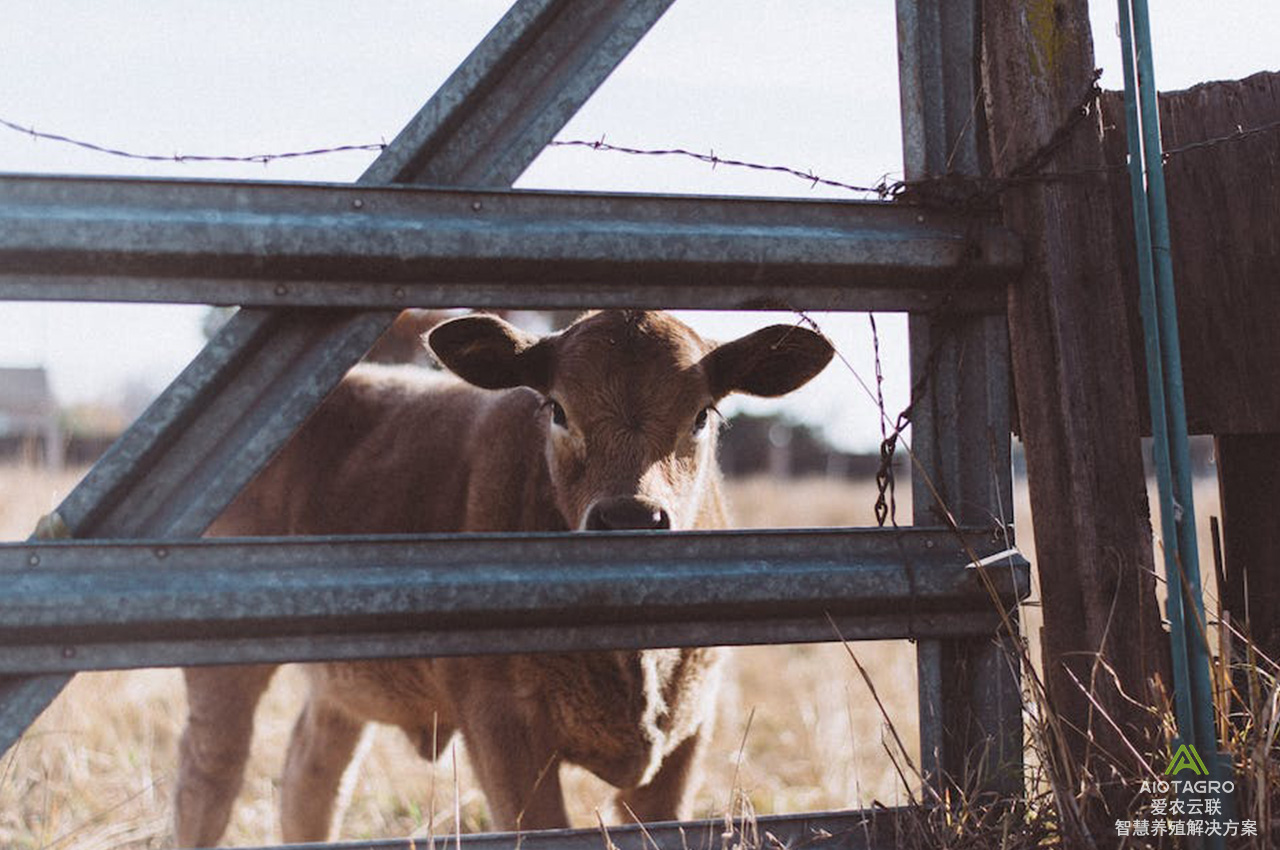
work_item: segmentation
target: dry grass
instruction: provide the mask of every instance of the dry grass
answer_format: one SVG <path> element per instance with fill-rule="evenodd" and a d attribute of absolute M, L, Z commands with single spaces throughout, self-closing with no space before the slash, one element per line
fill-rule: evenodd
<path fill-rule="evenodd" d="M 178 670 L 81 674 L 0 764 L 0 848 L 98 849 L 170 847 L 171 794 L 177 742 L 185 716 L 185 700 Z M 722 816 L 739 790 L 757 814 L 903 803 L 908 795 L 884 749 L 888 730 L 843 646 L 821 645 L 737 649 L 697 806 L 700 816 Z M 464 832 L 487 827 L 483 800 L 460 747 L 456 774 L 450 752 L 435 767 L 420 761 L 395 730 L 378 729 L 341 834 L 344 839 L 449 833 L 456 829 L 454 787 Z M 1040 773 L 1027 805 L 964 806 L 956 817 L 922 814 L 910 846 L 1001 847 L 1062 846 L 1059 805 L 1050 792 L 1053 778 Z M 737 524 L 746 527 L 871 524 L 874 492 L 871 486 L 821 480 L 779 482 L 761 478 L 732 483 Z M 259 708 L 256 742 L 244 788 L 225 841 L 232 846 L 278 841 L 276 776 L 303 685 L 297 668 L 284 668 Z M 1231 745 L 1239 762 L 1257 781 L 1246 787 L 1241 806 L 1266 824 L 1277 804 L 1267 793 L 1280 777 L 1274 751 L 1280 732 L 1280 694 L 1274 670 L 1261 663 L 1252 667 L 1252 724 L 1236 729 Z M 918 760 L 914 649 L 904 641 L 853 646 L 874 682 L 890 718 L 913 760 Z M 0 468 L 0 539 L 21 539 L 74 482 L 76 474 L 51 476 L 26 468 Z M 596 809 L 605 809 L 611 790 L 583 771 L 568 769 L 564 779 L 575 825 L 594 826 Z M 1217 512 L 1216 486 L 1203 482 L 1196 492 L 1206 579 L 1212 575 L 1206 517 Z M 1021 547 L 1035 560 L 1025 492 L 1015 494 Z M 1023 614 L 1033 659 L 1038 659 L 1039 610 L 1034 603 Z M 908 522 L 910 496 L 900 489 L 900 522 Z M 1031 739 L 1046 744 L 1045 728 L 1030 727 Z M 1216 594 L 1209 580 L 1210 606 Z"/>
<path fill-rule="evenodd" d="M 36 723 L 21 743 L 0 759 L 0 848 L 98 849 L 170 847 L 171 796 L 178 740 L 187 710 L 180 674 L 176 669 L 81 674 Z M 906 796 L 882 747 L 884 722 L 842 646 L 824 645 L 744 648 L 736 651 L 696 808 L 701 816 L 724 813 L 735 782 L 758 813 L 812 810 L 901 802 Z M 379 728 L 365 763 L 341 835 L 346 839 L 447 833 L 456 829 L 453 763 L 447 752 L 436 767 L 420 760 L 395 729 Z M 244 788 L 225 842 L 231 845 L 258 845 L 278 840 L 276 779 L 304 683 L 296 668 L 284 668 L 258 710 L 258 730 Z M 739 525 L 788 527 L 806 524 L 871 524 L 872 487 L 822 480 L 783 482 L 755 479 L 734 483 L 732 495 Z M 917 755 L 914 651 L 906 642 L 859 644 L 856 649 L 914 759 Z M 24 539 L 40 515 L 54 507 L 78 477 L 74 473 L 50 477 L 30 468 L 0 468 L 0 539 Z M 605 809 L 611 790 L 586 772 L 569 768 L 564 779 L 575 825 L 595 825 L 595 809 Z M 474 831 L 487 826 L 483 800 L 460 747 L 457 779 L 463 830 Z"/>
<path fill-rule="evenodd" d="M 14 465 L 0 464 L 0 541 L 23 540 L 32 532 L 39 518 L 54 509 L 84 475 L 86 469 L 70 469 L 54 472 L 26 464 Z"/>
<path fill-rule="evenodd" d="M 784 528 L 862 526 L 875 525 L 874 508 L 877 492 L 873 482 L 856 482 L 818 477 L 793 480 L 781 480 L 762 475 L 729 481 L 733 526 L 744 528 Z M 899 481 L 896 488 L 897 520 L 904 525 L 911 522 L 911 493 L 909 481 Z"/>

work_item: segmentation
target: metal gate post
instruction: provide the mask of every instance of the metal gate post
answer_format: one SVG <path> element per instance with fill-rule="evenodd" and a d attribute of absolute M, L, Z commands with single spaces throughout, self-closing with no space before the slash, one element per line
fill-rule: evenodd
<path fill-rule="evenodd" d="M 913 504 L 915 525 L 1007 525 L 1012 522 L 1007 329 L 1003 315 L 979 317 L 938 312 L 912 314 L 909 321 L 912 385 L 924 377 L 923 393 L 913 407 Z M 1021 794 L 1022 727 L 1017 655 L 1009 635 L 978 639 L 931 639 L 918 642 L 918 660 L 922 771 L 926 781 L 939 790 L 947 784 Z M 984 112 L 980 84 L 981 18 L 977 0 L 898 0 L 898 31 L 905 174 L 908 180 L 954 175 L 975 176 L 987 173 Z"/>

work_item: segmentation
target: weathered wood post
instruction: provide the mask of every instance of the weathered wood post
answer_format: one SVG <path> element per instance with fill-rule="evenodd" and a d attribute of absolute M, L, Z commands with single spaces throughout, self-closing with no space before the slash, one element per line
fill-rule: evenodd
<path fill-rule="evenodd" d="M 1154 589 L 1150 526 L 1140 448 L 1139 401 L 1117 261 L 1117 252 L 1133 248 L 1117 244 L 1110 221 L 1110 200 L 1104 174 L 1057 181 L 1034 180 L 1010 186 L 1000 194 L 1005 223 L 1024 238 L 1025 274 L 1009 291 L 1008 314 L 1019 431 L 1025 446 L 1044 616 L 1043 661 L 1050 699 L 1067 741 L 1060 769 L 1084 771 L 1103 784 L 1105 803 L 1113 818 L 1125 814 L 1134 790 L 1106 782 L 1117 777 L 1107 762 L 1112 759 L 1130 777 L 1156 728 L 1145 707 L 1156 703 L 1149 687 L 1152 675 L 1167 665 Z M 984 76 L 993 174 L 1010 177 L 1048 142 L 1093 88 L 1094 55 L 1086 0 L 1014 4 L 990 0 L 984 3 Z M 1060 141 L 1044 171 L 1098 170 L 1104 165 L 1100 125 L 1094 112 Z M 1088 812 L 1096 837 L 1106 836 L 1107 811 Z"/>

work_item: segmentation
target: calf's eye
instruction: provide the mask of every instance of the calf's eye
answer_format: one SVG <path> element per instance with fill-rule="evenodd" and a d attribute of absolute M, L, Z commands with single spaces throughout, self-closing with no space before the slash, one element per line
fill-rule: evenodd
<path fill-rule="evenodd" d="M 546 406 L 550 408 L 552 421 L 557 426 L 563 428 L 567 428 L 567 417 L 562 405 L 553 399 L 547 399 Z"/>
<path fill-rule="evenodd" d="M 695 420 L 693 431 L 694 435 L 700 433 L 705 427 L 707 423 L 709 415 L 709 408 L 705 408 L 700 411 Z"/>

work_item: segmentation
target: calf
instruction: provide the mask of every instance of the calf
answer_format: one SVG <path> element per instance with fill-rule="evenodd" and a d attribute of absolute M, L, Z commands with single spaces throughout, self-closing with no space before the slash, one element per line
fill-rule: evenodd
<path fill-rule="evenodd" d="M 829 362 L 833 349 L 820 335 L 798 327 L 774 326 L 718 346 L 661 312 L 609 311 L 589 314 L 559 334 L 535 338 L 492 316 L 475 315 L 444 322 L 429 333 L 429 346 L 460 380 L 403 367 L 360 367 L 351 373 L 276 459 L 228 509 L 210 534 L 243 535 L 720 528 L 726 524 L 716 453 L 715 403 L 732 392 L 775 397 L 803 385 Z M 699 648 L 308 664 L 311 694 L 291 734 L 282 785 L 282 831 L 286 842 L 326 840 L 340 816 L 343 780 L 368 720 L 399 726 L 427 759 L 457 730 L 464 738 L 496 826 L 506 829 L 565 827 L 567 822 L 558 776 L 559 762 L 578 763 L 619 789 L 617 801 L 645 821 L 686 818 L 692 777 L 711 723 L 719 656 L 716 649 Z M 190 717 L 181 744 L 175 821 L 178 841 L 187 846 L 213 844 L 225 829 L 249 749 L 255 707 L 276 668 L 271 666 L 187 669 Z"/>

